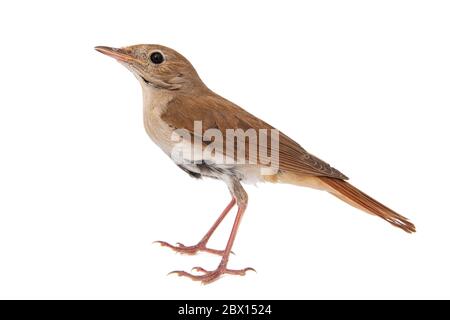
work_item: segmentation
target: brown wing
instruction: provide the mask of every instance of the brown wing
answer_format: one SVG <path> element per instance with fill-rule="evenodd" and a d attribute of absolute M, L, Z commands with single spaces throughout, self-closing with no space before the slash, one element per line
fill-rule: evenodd
<path fill-rule="evenodd" d="M 202 127 L 203 131 L 212 128 L 219 129 L 225 138 L 225 129 L 241 129 L 245 131 L 250 128 L 258 129 L 266 129 L 270 132 L 273 127 L 229 101 L 211 92 L 200 96 L 179 96 L 171 101 L 160 117 L 175 129 L 185 129 L 193 133 L 194 131 L 194 121 L 202 121 Z M 309 153 L 293 140 L 281 132 L 279 132 L 279 164 L 280 170 L 300 174 L 331 177 L 341 179 L 347 179 L 347 177 L 323 161 Z M 247 144 L 246 152 L 250 149 Z"/>

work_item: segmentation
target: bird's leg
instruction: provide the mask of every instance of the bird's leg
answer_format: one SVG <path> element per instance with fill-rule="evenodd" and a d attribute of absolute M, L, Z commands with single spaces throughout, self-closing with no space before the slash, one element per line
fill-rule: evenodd
<path fill-rule="evenodd" d="M 238 207 L 238 211 L 233 226 L 230 236 L 220 262 L 216 270 L 208 271 L 201 267 L 195 267 L 191 270 L 203 273 L 199 275 L 195 275 L 184 271 L 174 271 L 169 274 L 176 274 L 179 276 L 187 277 L 195 281 L 200 281 L 204 284 L 210 283 L 218 279 L 224 274 L 228 274 L 244 276 L 247 271 L 256 271 L 252 268 L 247 268 L 238 270 L 232 269 L 228 269 L 227 266 L 232 247 L 237 234 L 238 228 L 247 206 L 248 197 L 245 191 L 238 181 L 234 181 L 230 189 L 233 195 L 237 199 Z"/>
<path fill-rule="evenodd" d="M 236 203 L 235 197 L 233 197 L 231 201 L 218 218 L 210 229 L 200 241 L 196 245 L 190 246 L 186 246 L 181 243 L 177 243 L 177 245 L 172 245 L 166 242 L 162 241 L 154 241 L 164 247 L 167 247 L 179 253 L 193 255 L 201 251 L 219 255 L 223 255 L 225 251 L 212 249 L 206 247 L 207 243 L 212 235 L 223 220 Z"/>

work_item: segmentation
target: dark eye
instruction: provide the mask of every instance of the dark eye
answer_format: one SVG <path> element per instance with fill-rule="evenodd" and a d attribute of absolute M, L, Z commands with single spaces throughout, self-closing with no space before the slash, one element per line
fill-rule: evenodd
<path fill-rule="evenodd" d="M 164 60 L 164 56 L 159 52 L 154 52 L 150 55 L 150 59 L 152 63 L 157 64 L 161 64 Z"/>

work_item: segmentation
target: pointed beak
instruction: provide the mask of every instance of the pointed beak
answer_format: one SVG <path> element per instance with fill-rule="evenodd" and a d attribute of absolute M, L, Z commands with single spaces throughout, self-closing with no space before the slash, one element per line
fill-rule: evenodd
<path fill-rule="evenodd" d="M 131 61 L 139 62 L 131 53 L 130 51 L 123 49 L 119 48 L 115 48 L 103 46 L 96 46 L 95 49 L 96 50 L 119 61 L 126 62 L 133 62 Z"/>

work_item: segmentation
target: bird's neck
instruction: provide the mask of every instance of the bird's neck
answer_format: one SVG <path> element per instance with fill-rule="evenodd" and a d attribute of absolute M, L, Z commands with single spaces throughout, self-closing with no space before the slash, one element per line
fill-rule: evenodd
<path fill-rule="evenodd" d="M 167 105 L 174 97 L 174 93 L 168 90 L 160 89 L 156 88 L 146 85 L 142 85 L 143 98 L 144 114 L 153 113 L 161 114 L 165 109 Z"/>

